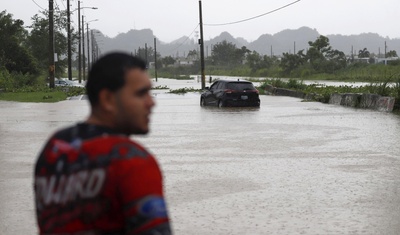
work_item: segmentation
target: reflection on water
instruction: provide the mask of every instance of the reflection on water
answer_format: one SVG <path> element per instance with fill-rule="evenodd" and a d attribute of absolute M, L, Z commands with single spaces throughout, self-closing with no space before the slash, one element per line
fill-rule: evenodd
<path fill-rule="evenodd" d="M 256 112 L 260 110 L 260 108 L 254 107 L 225 107 L 221 108 L 209 106 L 202 107 L 203 110 L 202 111 L 210 112 L 225 113 L 229 114 L 230 113 L 238 113 L 245 112 L 243 113 L 250 112 Z"/>

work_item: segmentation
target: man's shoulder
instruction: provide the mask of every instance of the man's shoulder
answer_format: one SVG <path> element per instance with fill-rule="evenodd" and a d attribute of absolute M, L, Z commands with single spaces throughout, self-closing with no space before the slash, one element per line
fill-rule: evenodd
<path fill-rule="evenodd" d="M 119 134 L 112 129 L 104 126 L 94 125 L 82 122 L 61 129 L 54 133 L 53 137 L 59 139 L 63 139 L 67 141 L 78 138 L 84 140 L 94 138 L 105 135 L 115 135 Z"/>
<path fill-rule="evenodd" d="M 82 147 L 82 151 L 91 153 L 93 151 L 98 152 L 107 153 L 111 159 L 122 159 L 143 158 L 147 158 L 152 156 L 143 146 L 136 142 L 132 140 L 128 137 L 123 135 L 104 135 L 83 142 Z"/>
<path fill-rule="evenodd" d="M 77 125 L 70 125 L 72 126 L 65 127 L 56 131 L 52 136 L 52 138 L 62 139 L 66 138 L 71 135 L 72 131 L 73 133 L 73 130 L 77 128 Z"/>
<path fill-rule="evenodd" d="M 46 166 L 50 172 L 55 172 L 57 166 L 62 165 L 66 165 L 59 162 L 69 162 L 68 166 L 75 170 L 96 168 L 101 167 L 106 167 L 115 163 L 119 162 L 124 164 L 132 162 L 134 164 L 150 162 L 155 161 L 154 157 L 140 144 L 132 140 L 127 135 L 105 133 L 98 135 L 94 135 L 89 138 L 84 139 L 80 139 L 80 136 L 76 134 L 75 126 L 71 126 L 60 130 L 53 135 L 40 155 L 37 161 L 37 167 Z"/>
<path fill-rule="evenodd" d="M 96 156 L 107 156 L 111 159 L 121 159 L 144 158 L 153 157 L 142 145 L 131 139 L 126 135 L 118 133 L 110 129 L 104 127 L 85 124 L 86 123 L 78 123 L 78 124 L 61 129 L 54 134 L 49 141 L 48 146 L 51 149 L 57 149 L 58 155 L 65 150 L 68 152 L 74 152 L 79 155 L 84 155 L 93 157 Z"/>

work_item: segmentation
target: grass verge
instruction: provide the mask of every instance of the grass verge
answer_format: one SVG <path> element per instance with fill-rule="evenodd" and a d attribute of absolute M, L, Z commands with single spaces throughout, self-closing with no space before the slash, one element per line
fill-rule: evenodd
<path fill-rule="evenodd" d="M 67 96 L 66 92 L 58 91 L 46 92 L 42 92 L 38 91 L 40 92 L 6 92 L 0 93 L 0 100 L 8 101 L 25 102 L 45 102 L 49 103 L 56 102 L 64 100 L 66 100 Z"/>

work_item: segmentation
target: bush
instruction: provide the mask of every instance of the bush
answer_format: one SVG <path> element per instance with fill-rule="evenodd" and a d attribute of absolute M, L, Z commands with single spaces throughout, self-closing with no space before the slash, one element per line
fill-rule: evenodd
<path fill-rule="evenodd" d="M 172 88 L 169 92 L 169 93 L 178 94 L 184 94 L 188 92 L 200 92 L 203 90 L 199 89 L 195 89 L 192 87 L 189 88 L 185 87 L 186 88 L 181 88 L 172 90 Z"/>
<path fill-rule="evenodd" d="M 393 61 L 388 61 L 388 63 L 386 64 L 393 66 L 399 66 L 400 64 L 400 60 L 391 60 Z"/>
<path fill-rule="evenodd" d="M 301 81 L 294 79 L 289 79 L 289 81 L 287 83 L 287 88 L 292 89 L 301 90 L 306 88 L 307 86 L 307 85 L 303 83 L 303 80 L 299 80 Z"/>
<path fill-rule="evenodd" d="M 35 75 L 25 74 L 15 72 L 9 73 L 6 69 L 2 68 L 0 68 L 0 89 L 2 89 L 6 91 L 14 90 L 20 88 L 28 86 L 35 86 L 39 85 L 38 76 Z"/>
<path fill-rule="evenodd" d="M 4 69 L 0 69 L 0 89 L 5 90 L 9 89 L 13 87 L 11 77 L 7 70 Z"/>

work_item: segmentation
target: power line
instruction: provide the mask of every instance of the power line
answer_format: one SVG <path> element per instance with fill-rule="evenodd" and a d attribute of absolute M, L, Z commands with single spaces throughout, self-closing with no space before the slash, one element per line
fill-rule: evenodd
<path fill-rule="evenodd" d="M 199 26 L 201 24 L 197 24 L 197 25 L 190 35 L 185 39 L 182 43 L 172 50 L 169 52 L 175 51 L 183 45 L 190 37 L 196 30 Z"/>
<path fill-rule="evenodd" d="M 273 10 L 260 15 L 259 15 L 249 18 L 246 19 L 233 22 L 217 24 L 204 24 L 202 25 L 209 26 L 219 26 L 230 25 L 240 23 L 251 20 L 267 15 L 272 13 L 283 9 L 301 1 L 302 0 L 299 0 L 295 1 L 286 5 Z"/>
<path fill-rule="evenodd" d="M 64 10 L 68 9 L 67 8 L 64 3 L 63 0 L 61 0 L 62 5 L 64 6 Z"/>
<path fill-rule="evenodd" d="M 56 6 L 54 10 L 58 12 L 58 14 L 59 12 L 61 16 L 62 11 L 58 3 L 57 4 L 57 0 L 54 1 L 54 2 Z M 64 11 L 66 11 L 65 9 Z"/>
<path fill-rule="evenodd" d="M 58 4 L 57 0 L 55 1 L 54 2 L 56 6 L 56 8 L 60 13 L 61 10 Z"/>
<path fill-rule="evenodd" d="M 38 4 L 35 0 L 32 0 L 34 3 L 36 5 L 43 10 L 47 10 L 45 9 Z"/>
<path fill-rule="evenodd" d="M 67 9 L 63 1 L 64 0 L 61 0 L 62 5 L 64 6 L 64 10 L 61 10 L 58 3 L 57 4 L 57 0 L 54 2 L 56 3 L 58 12 L 61 13 L 61 11 L 67 11 Z M 73 24 L 74 24 L 76 28 L 78 28 L 77 24 L 73 21 L 69 22 Z"/>

